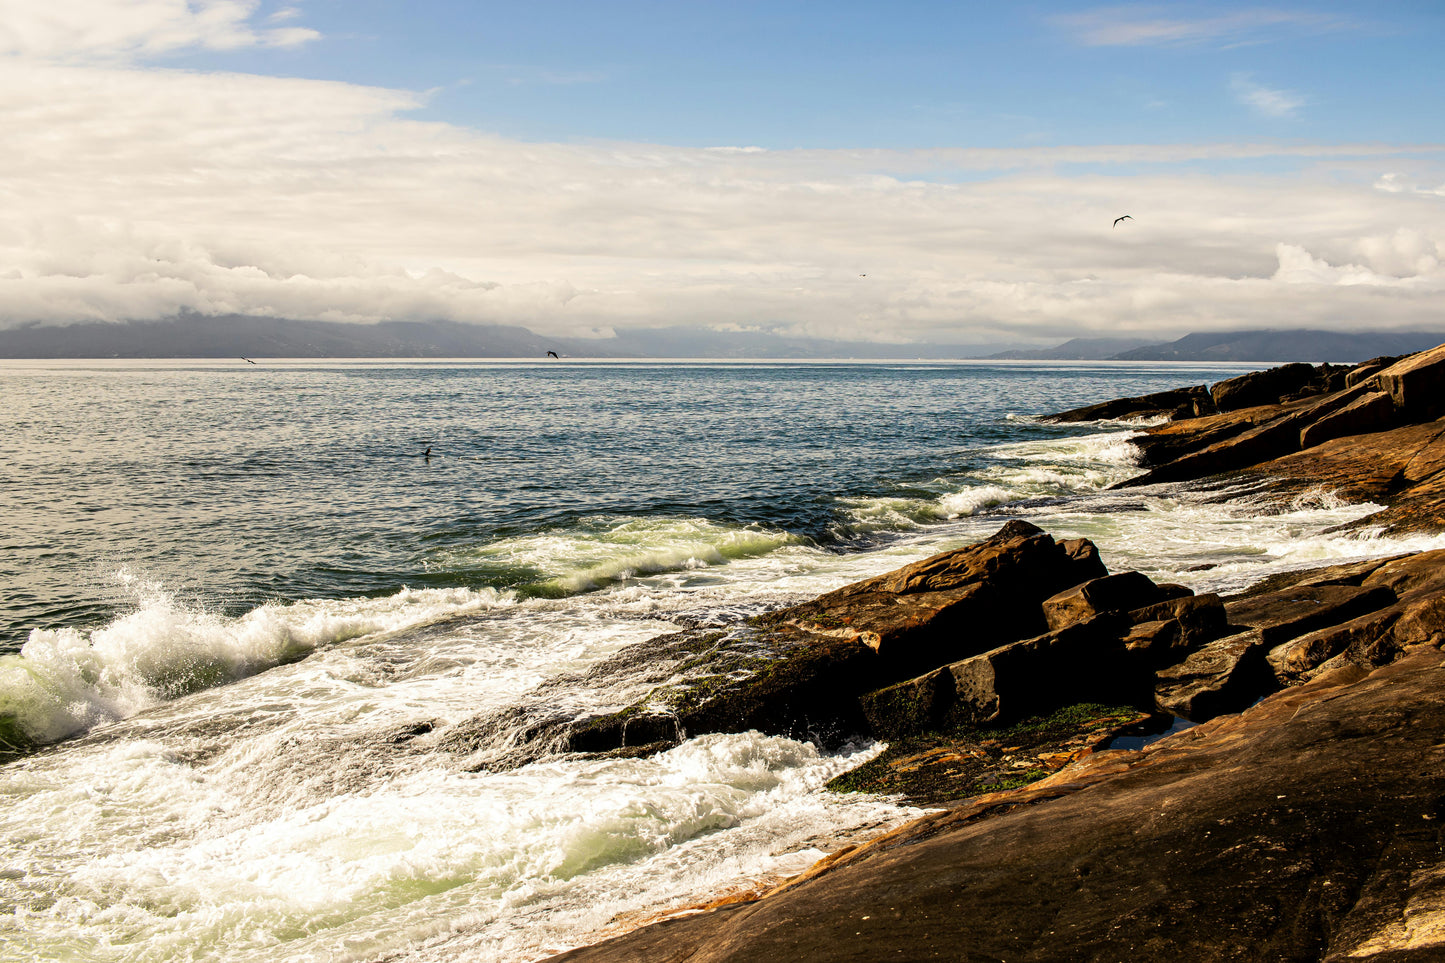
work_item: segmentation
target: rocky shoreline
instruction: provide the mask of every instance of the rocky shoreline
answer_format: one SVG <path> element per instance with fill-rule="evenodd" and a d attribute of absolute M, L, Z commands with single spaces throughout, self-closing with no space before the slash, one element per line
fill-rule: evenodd
<path fill-rule="evenodd" d="M 590 671 L 599 680 L 640 671 L 643 687 L 628 708 L 578 720 L 516 710 L 470 727 L 521 733 L 507 752 L 471 760 L 478 769 L 511 766 L 554 751 L 646 755 L 700 733 L 757 730 L 833 744 L 862 735 L 889 741 L 886 753 L 831 788 L 892 793 L 945 810 L 829 860 L 768 895 L 640 929 L 557 958 L 580 961 L 975 959 L 1040 960 L 1420 960 L 1445 958 L 1445 699 L 1445 552 L 1418 553 L 1280 575 L 1231 596 L 1203 595 L 1132 572 L 1111 573 L 1089 540 L 1063 541 L 1016 519 L 986 540 L 736 625 L 692 629 L 633 647 Z M 1383 508 L 1355 525 L 1393 532 L 1445 530 L 1445 345 L 1416 355 L 1348 367 L 1289 365 L 1219 383 L 1058 413 L 1064 422 L 1160 415 L 1170 418 L 1137 438 L 1146 473 L 1123 484 L 1245 481 L 1284 507 L 1303 496 L 1375 501 Z"/>

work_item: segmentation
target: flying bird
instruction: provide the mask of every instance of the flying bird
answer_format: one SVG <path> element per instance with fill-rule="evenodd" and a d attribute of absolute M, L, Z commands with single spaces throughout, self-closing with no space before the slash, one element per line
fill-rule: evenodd
<path fill-rule="evenodd" d="M 248 358 L 242 357 L 241 360 L 245 361 L 252 364 L 256 364 L 258 363 Z"/>
<path fill-rule="evenodd" d="M 1117 227 L 1118 223 L 1123 220 L 1128 219 L 1132 219 L 1131 215 L 1124 215 L 1117 218 L 1113 221 L 1112 227 Z"/>
<path fill-rule="evenodd" d="M 558 354 L 554 351 L 549 350 L 546 355 L 551 358 L 559 358 Z"/>

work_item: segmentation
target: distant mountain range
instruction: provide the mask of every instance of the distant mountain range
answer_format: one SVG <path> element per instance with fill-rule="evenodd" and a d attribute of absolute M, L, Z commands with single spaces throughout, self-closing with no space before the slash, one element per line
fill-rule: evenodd
<path fill-rule="evenodd" d="M 1051 348 L 1014 350 L 995 353 L 989 356 L 989 360 L 1110 360 L 1124 352 L 1139 348 L 1160 346 L 1158 342 L 1144 339 L 1096 338 L 1076 338 Z"/>
<path fill-rule="evenodd" d="M 574 346 L 556 339 L 544 338 L 520 326 L 477 325 L 442 322 L 385 322 L 374 324 L 304 321 L 235 315 L 225 316 L 190 315 L 171 320 L 24 326 L 0 331 L 0 358 L 194 358 L 247 357 L 330 358 L 343 357 L 545 357 L 547 350 L 572 350 Z"/>
<path fill-rule="evenodd" d="M 821 358 L 940 359 L 983 356 L 1011 345 L 925 345 L 827 340 L 762 332 L 721 332 L 678 327 L 658 329 L 623 329 L 604 339 L 571 339 L 542 336 L 522 327 L 437 321 L 425 322 L 337 323 L 236 315 L 220 316 L 186 315 L 175 319 L 118 323 L 89 322 L 66 325 L 30 325 L 0 330 L 0 358 L 442 358 L 544 358 L 550 350 L 568 358 Z"/>
<path fill-rule="evenodd" d="M 623 329 L 604 339 L 551 338 L 518 326 L 435 321 L 364 324 L 296 320 L 235 315 L 223 316 L 186 315 L 168 320 L 60 325 L 28 325 L 0 330 L 0 358 L 444 358 L 544 358 L 550 350 L 574 358 L 668 358 L 775 359 L 779 358 L 1097 360 L 1225 362 L 1355 362 L 1378 356 L 1404 354 L 1445 343 L 1445 333 L 1411 332 L 1345 333 L 1311 330 L 1278 330 L 1191 334 L 1170 343 L 1151 343 L 1142 339 L 1076 338 L 1049 349 L 1002 344 L 898 344 L 820 339 L 767 332 L 724 332 L 677 327 L 660 329 Z"/>
<path fill-rule="evenodd" d="M 1262 330 L 1191 334 L 1169 343 L 1129 342 L 1118 339 L 1074 339 L 1052 348 L 1007 351 L 989 355 L 990 359 L 1224 362 L 1311 362 L 1352 363 L 1376 357 L 1408 354 L 1445 343 L 1445 332 L 1378 332 L 1348 333 L 1303 329 Z"/>
<path fill-rule="evenodd" d="M 1114 355 L 1112 360 L 1139 361 L 1258 362 L 1312 362 L 1353 363 L 1376 357 L 1412 353 L 1445 343 L 1445 332 L 1371 332 L 1347 333 L 1319 330 L 1294 329 L 1191 334 L 1171 343 L 1139 347 Z"/>

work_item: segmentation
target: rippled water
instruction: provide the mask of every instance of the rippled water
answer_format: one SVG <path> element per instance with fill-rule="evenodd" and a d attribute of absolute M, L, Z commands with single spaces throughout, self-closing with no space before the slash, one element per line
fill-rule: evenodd
<path fill-rule="evenodd" d="M 598 761 L 556 757 L 504 772 L 473 772 L 480 746 L 453 739 L 481 716 L 544 697 L 562 715 L 620 707 L 638 697 L 636 680 L 600 686 L 566 681 L 615 652 L 686 624 L 726 622 L 985 537 L 1011 515 L 1027 516 L 1059 536 L 1094 538 L 1107 564 L 1208 590 L 1241 586 L 1273 570 L 1440 544 L 1328 531 L 1369 511 L 1318 491 L 1284 512 L 1237 492 L 1226 503 L 1181 486 L 1107 492 L 1135 469 L 1128 424 L 1043 425 L 1032 416 L 1082 403 L 1216 380 L 1239 369 L 1091 364 L 211 363 L 65 363 L 0 365 L 9 430 L 0 434 L 0 618 L 0 743 L 22 753 L 0 768 L 0 958 L 116 960 L 528 960 L 582 942 L 655 912 L 796 872 L 851 835 L 875 833 L 914 815 L 890 800 L 822 793 L 825 780 L 878 750 L 862 743 L 838 753 L 755 733 L 693 738 L 654 759 Z"/>

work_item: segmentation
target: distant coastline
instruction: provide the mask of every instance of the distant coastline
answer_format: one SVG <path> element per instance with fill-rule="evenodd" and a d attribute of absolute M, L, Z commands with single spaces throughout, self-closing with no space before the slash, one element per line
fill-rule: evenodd
<path fill-rule="evenodd" d="M 353 358 L 544 358 L 554 351 L 563 358 L 770 359 L 1126 361 L 1359 363 L 1374 357 L 1414 353 L 1445 341 L 1443 332 L 1338 332 L 1318 330 L 1250 330 L 1190 334 L 1169 342 L 1130 338 L 1075 338 L 1047 348 L 1014 344 L 898 343 L 811 338 L 770 331 L 712 331 L 686 327 L 617 329 L 607 338 L 553 338 L 516 325 L 472 324 L 450 321 L 389 321 L 372 324 L 313 321 L 239 315 L 209 316 L 187 314 L 171 319 L 116 323 L 84 321 L 66 325 L 25 324 L 0 330 L 0 359 Z"/>

